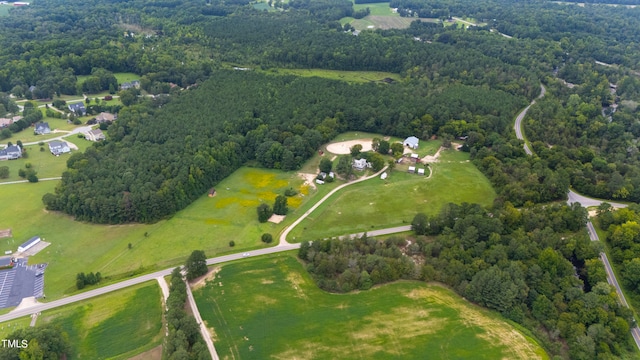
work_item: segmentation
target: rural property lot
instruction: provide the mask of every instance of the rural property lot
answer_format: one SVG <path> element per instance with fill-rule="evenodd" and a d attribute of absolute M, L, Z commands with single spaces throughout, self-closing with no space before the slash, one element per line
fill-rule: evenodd
<path fill-rule="evenodd" d="M 398 282 L 374 288 L 368 291 L 340 295 L 328 293 L 318 289 L 293 254 L 287 253 L 223 265 L 215 279 L 194 293 L 201 315 L 213 332 L 217 351 L 221 358 L 292 359 L 336 358 L 347 359 L 384 359 L 388 358 L 423 359 L 427 353 L 429 359 L 473 358 L 478 359 L 546 359 L 546 355 L 540 346 L 494 314 L 466 302 L 449 290 L 437 285 L 430 285 L 418 282 Z"/>
<path fill-rule="evenodd" d="M 295 242 L 368 231 L 376 229 L 410 224 L 415 214 L 421 212 L 431 215 L 436 214 L 444 204 L 451 202 L 456 203 L 464 202 L 491 205 L 495 196 L 495 192 L 486 178 L 469 160 L 469 154 L 447 149 L 441 153 L 438 163 L 430 164 L 433 174 L 428 180 L 425 176 L 406 173 L 399 165 L 386 180 L 373 179 L 347 187 L 329 199 L 298 225 L 289 235 L 288 242 Z"/>

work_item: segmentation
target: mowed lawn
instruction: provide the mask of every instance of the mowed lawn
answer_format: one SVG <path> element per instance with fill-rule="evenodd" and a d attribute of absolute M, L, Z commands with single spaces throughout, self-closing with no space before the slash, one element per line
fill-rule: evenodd
<path fill-rule="evenodd" d="M 424 176 L 406 173 L 399 165 L 397 170 L 392 171 L 387 179 L 374 178 L 345 188 L 330 198 L 297 226 L 289 235 L 289 241 L 311 240 L 397 226 L 409 225 L 416 213 L 421 212 L 431 215 L 438 213 L 443 205 L 451 202 L 459 204 L 463 202 L 476 203 L 486 206 L 491 205 L 496 195 L 487 178 L 470 162 L 468 154 L 452 150 L 442 151 L 438 163 L 430 164 L 433 174 L 430 179 Z"/>
<path fill-rule="evenodd" d="M 9 167 L 9 177 L 5 179 L 0 179 L 0 183 L 14 181 L 25 180 L 18 175 L 20 169 L 26 169 L 27 164 L 31 164 L 31 168 L 37 172 L 37 176 L 41 179 L 55 177 L 60 177 L 63 171 L 66 170 L 66 162 L 71 154 L 65 154 L 58 156 L 52 155 L 46 142 L 42 147 L 45 151 L 40 151 L 41 147 L 37 145 L 27 146 L 23 149 L 28 153 L 27 158 L 22 158 L 14 160 L 4 161 L 0 162 L 0 167 L 5 166 Z M 83 143 L 87 140 L 77 139 L 72 140 L 82 140 Z M 8 190 L 11 188 L 3 188 L 3 190 Z M 80 141 L 75 141 L 75 143 L 80 143 Z"/>
<path fill-rule="evenodd" d="M 44 194 L 53 192 L 58 181 L 48 181 L 35 184 L 13 184 L 0 187 L 0 201 L 7 209 L 0 218 L 0 229 L 12 229 L 14 238 L 0 239 L 0 251 L 10 250 L 15 251 L 20 244 L 36 234 L 52 244 L 30 259 L 30 264 L 49 262 L 45 278 L 45 292 L 48 300 L 59 298 L 63 295 L 75 293 L 75 277 L 78 272 L 101 272 L 106 278 L 102 285 L 142 273 L 182 264 L 193 250 L 201 249 L 210 257 L 227 253 L 269 246 L 261 242 L 260 237 L 265 232 L 272 233 L 277 242 L 277 235 L 286 224 L 291 222 L 312 204 L 309 200 L 326 193 L 330 187 L 315 192 L 303 185 L 303 180 L 293 173 L 253 168 L 241 168 L 216 186 L 217 195 L 211 199 L 205 195 L 169 219 L 150 224 L 99 225 L 75 221 L 69 216 L 61 213 L 45 211 L 41 198 Z M 270 203 L 288 187 L 295 187 L 301 193 L 289 199 L 290 215 L 282 224 L 262 223 L 257 222 L 256 206 L 263 201 Z M 233 239 L 235 247 L 228 246 Z"/>
<path fill-rule="evenodd" d="M 59 326 L 68 333 L 72 351 L 71 359 L 127 359 L 134 355 L 144 352 L 162 343 L 164 332 L 162 328 L 162 308 L 161 291 L 157 282 L 153 281 L 91 299 L 75 304 L 43 312 L 38 318 L 35 326 L 41 326 L 48 323 Z"/>
<path fill-rule="evenodd" d="M 466 359 L 548 359 L 547 353 L 532 339 L 524 335 L 496 314 L 473 305 L 442 286 L 410 281 L 398 282 L 377 287 L 368 291 L 345 294 L 333 294 L 322 291 L 316 286 L 292 253 L 285 253 L 223 265 L 213 280 L 194 292 L 200 313 L 213 334 L 217 352 L 221 358 L 250 359 Z"/>

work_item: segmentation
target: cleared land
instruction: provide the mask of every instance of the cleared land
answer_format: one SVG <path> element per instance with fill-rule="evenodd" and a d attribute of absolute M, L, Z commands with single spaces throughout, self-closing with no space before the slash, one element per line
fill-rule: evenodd
<path fill-rule="evenodd" d="M 11 208 L 0 219 L 0 229 L 12 228 L 14 238 L 0 239 L 0 250 L 16 250 L 18 245 L 36 234 L 53 244 L 29 260 L 33 263 L 49 262 L 45 280 L 45 293 L 48 299 L 56 299 L 65 294 L 75 293 L 75 277 L 78 272 L 99 272 L 111 279 L 105 279 L 101 285 L 140 273 L 168 267 L 183 262 L 193 249 L 203 249 L 208 256 L 212 256 L 267 246 L 260 241 L 261 233 L 268 232 L 276 236 L 284 226 L 288 224 L 313 203 L 308 200 L 326 194 L 333 186 L 324 187 L 316 192 L 306 186 L 302 186 L 303 181 L 297 174 L 252 168 L 242 168 L 216 186 L 217 196 L 210 198 L 204 195 L 190 206 L 169 219 L 154 224 L 100 225 L 78 222 L 64 214 L 44 211 L 41 199 L 43 195 L 54 190 L 56 181 L 27 184 L 6 185 L 0 192 L 0 202 Z M 270 203 L 289 186 L 298 190 L 299 194 L 289 199 L 290 214 L 281 224 L 266 223 L 262 224 L 257 222 L 256 207 L 262 200 Z M 229 247 L 229 240 L 235 241 L 235 247 Z"/>
<path fill-rule="evenodd" d="M 162 309 L 160 288 L 154 281 L 65 307 L 45 312 L 39 316 L 36 327 L 46 323 L 52 323 L 59 326 L 68 333 L 73 350 L 72 359 L 125 359 L 161 344 L 163 338 L 162 323 Z"/>
<path fill-rule="evenodd" d="M 59 177 L 66 168 L 66 162 L 70 155 L 66 154 L 57 157 L 51 154 L 47 145 L 43 145 L 44 151 L 40 151 L 40 146 L 26 146 L 25 149 L 28 155 L 28 158 L 22 158 L 14 160 L 0 161 L 0 167 L 7 166 L 10 172 L 8 179 L 0 179 L 0 183 L 14 181 L 23 180 L 25 179 L 19 177 L 18 173 L 20 169 L 24 169 L 27 163 L 31 164 L 31 168 L 35 170 L 39 178 Z M 11 188 L 2 188 L 5 190 L 9 190 Z"/>
<path fill-rule="evenodd" d="M 9 14 L 9 10 L 14 6 L 10 5 L 0 5 L 0 16 L 8 16 Z"/>
<path fill-rule="evenodd" d="M 495 194 L 489 182 L 472 163 L 468 162 L 468 154 L 452 150 L 442 151 L 438 163 L 430 164 L 433 174 L 430 178 L 405 172 L 409 165 L 398 165 L 386 180 L 373 179 L 348 187 L 325 202 L 291 232 L 288 241 L 310 240 L 383 228 L 410 224 L 415 214 L 421 211 L 430 215 L 437 213 L 443 205 L 450 202 L 457 203 L 467 202 L 480 204 L 484 206 L 492 204 Z"/>
<path fill-rule="evenodd" d="M 416 282 L 399 282 L 375 288 L 369 291 L 339 295 L 327 293 L 317 288 L 294 256 L 289 253 L 224 265 L 214 279 L 194 293 L 203 320 L 214 330 L 217 351 L 221 358 L 300 359 L 326 358 L 355 359 L 384 359 L 388 358 L 423 359 L 427 353 L 429 359 L 450 359 L 463 358 L 486 359 L 547 359 L 547 355 L 535 342 L 495 314 L 468 303 L 449 290 L 439 286 Z"/>
<path fill-rule="evenodd" d="M 345 71 L 337 70 L 315 69 L 292 69 L 278 68 L 276 69 L 271 69 L 265 72 L 270 74 L 303 76 L 304 77 L 319 77 L 344 81 L 352 83 L 360 83 L 381 81 L 386 78 L 390 78 L 400 82 L 401 78 L 400 74 L 386 72 L 374 71 Z"/>
<path fill-rule="evenodd" d="M 36 327 L 51 323 L 62 328 L 69 336 L 72 352 L 70 359 L 127 359 L 134 355 L 145 352 L 161 344 L 163 339 L 161 294 L 157 282 L 153 281 L 121 290 L 95 298 L 71 305 L 43 312 L 37 319 Z M 19 328 L 28 327 L 31 321 L 31 317 L 25 317 L 8 323 L 0 324 L 0 338 L 4 338 Z"/>

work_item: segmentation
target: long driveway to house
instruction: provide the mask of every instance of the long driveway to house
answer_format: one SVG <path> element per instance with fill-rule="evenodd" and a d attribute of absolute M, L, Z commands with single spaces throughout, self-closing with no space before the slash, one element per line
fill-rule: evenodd
<path fill-rule="evenodd" d="M 325 201 L 338 191 L 348 186 L 370 179 L 374 178 L 382 174 L 389 166 L 385 166 L 382 170 L 372 175 L 365 177 L 359 179 L 354 181 L 343 184 L 337 187 L 331 191 L 315 204 L 301 216 L 284 230 L 281 234 L 279 238 L 279 242 L 278 247 L 283 246 L 289 245 L 286 239 L 287 235 L 301 222 L 323 203 Z"/>

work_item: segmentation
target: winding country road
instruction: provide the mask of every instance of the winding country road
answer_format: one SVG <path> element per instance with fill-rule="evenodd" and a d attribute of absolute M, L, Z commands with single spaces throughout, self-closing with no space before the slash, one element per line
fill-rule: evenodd
<path fill-rule="evenodd" d="M 531 106 L 536 103 L 535 98 L 516 118 L 514 126 L 514 129 L 516 133 L 516 137 L 520 140 L 524 140 L 524 149 L 527 155 L 531 155 L 533 154 L 524 138 L 522 131 L 522 121 L 526 115 L 526 114 Z M 541 83 L 541 91 L 537 99 L 544 97 L 546 93 L 546 88 Z"/>
<path fill-rule="evenodd" d="M 628 308 L 629 306 L 625 298 L 621 288 L 616 278 L 606 253 L 600 252 L 600 258 L 604 265 L 607 275 L 607 282 L 614 287 L 621 304 Z M 577 193 L 569 189 L 567 202 L 569 205 L 576 202 L 581 204 L 584 208 L 598 206 L 604 202 L 604 200 L 595 199 L 584 196 Z M 521 127 L 522 121 L 531 105 L 536 104 L 534 99 L 516 118 L 514 129 L 519 140 L 524 140 Z M 599 241 L 599 238 L 591 221 L 588 221 L 586 225 L 591 241 Z M 640 329 L 635 325 L 631 330 L 631 334 L 638 349 L 640 349 Z M 616 208 L 622 208 L 627 206 L 626 204 L 605 201 Z M 525 140 L 524 149 L 528 155 L 533 155 Z M 546 89 L 541 84 L 541 94 L 537 97 L 541 98 L 546 94 Z"/>

